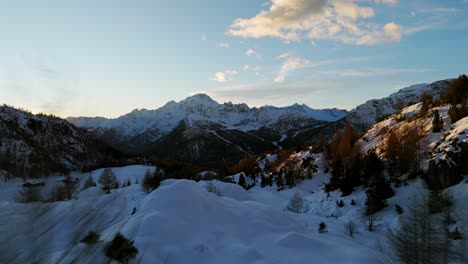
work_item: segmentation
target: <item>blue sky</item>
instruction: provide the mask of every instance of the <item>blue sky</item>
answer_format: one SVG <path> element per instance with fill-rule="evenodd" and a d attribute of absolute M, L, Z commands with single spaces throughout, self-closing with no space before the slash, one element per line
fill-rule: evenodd
<path fill-rule="evenodd" d="M 97 116 L 116 117 L 137 108 L 156 109 L 170 100 L 178 101 L 196 93 L 206 93 L 220 102 L 231 101 L 236 103 L 245 102 L 251 106 L 272 105 L 282 106 L 296 103 L 304 103 L 314 108 L 336 107 L 349 109 L 369 99 L 384 97 L 400 88 L 413 84 L 455 77 L 468 71 L 468 0 L 406 0 L 247 0 L 229 1 L 211 0 L 189 1 L 174 0 L 132 1 L 49 1 L 2 1 L 0 3 L 0 102 L 40 112 L 54 113 L 60 116 Z"/>

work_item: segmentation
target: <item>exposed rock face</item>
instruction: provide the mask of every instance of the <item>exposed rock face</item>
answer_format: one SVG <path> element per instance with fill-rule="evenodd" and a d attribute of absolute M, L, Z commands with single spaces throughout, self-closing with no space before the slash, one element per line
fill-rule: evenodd
<path fill-rule="evenodd" d="M 450 131 L 446 133 L 444 137 L 438 145 L 435 150 L 429 164 L 430 172 L 428 176 L 428 182 L 431 187 L 437 189 L 443 189 L 453 185 L 461 181 L 464 174 L 468 174 L 468 117 L 465 117 L 452 125 Z"/>

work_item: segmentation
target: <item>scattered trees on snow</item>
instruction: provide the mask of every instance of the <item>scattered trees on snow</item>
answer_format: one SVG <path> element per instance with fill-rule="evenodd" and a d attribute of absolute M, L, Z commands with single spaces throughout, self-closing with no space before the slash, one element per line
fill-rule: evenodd
<path fill-rule="evenodd" d="M 159 169 L 156 169 L 154 173 L 152 174 L 148 169 L 145 173 L 145 175 L 142 182 L 142 189 L 146 192 L 148 193 L 158 188 L 161 182 L 165 177 L 165 172 Z"/>

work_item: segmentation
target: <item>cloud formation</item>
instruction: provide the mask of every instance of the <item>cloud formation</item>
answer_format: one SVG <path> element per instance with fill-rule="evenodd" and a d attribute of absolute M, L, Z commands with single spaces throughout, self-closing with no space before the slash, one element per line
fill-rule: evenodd
<path fill-rule="evenodd" d="M 398 0 L 374 0 L 375 3 L 380 4 L 380 3 L 390 5 L 394 5 L 398 3 L 400 1 Z"/>
<path fill-rule="evenodd" d="M 223 72 L 216 72 L 214 76 L 211 78 L 208 79 L 221 83 L 234 80 L 234 76 L 237 75 L 238 72 L 235 70 L 227 70 Z"/>
<path fill-rule="evenodd" d="M 257 71 L 261 68 L 259 66 L 249 65 L 245 65 L 243 68 L 244 71 Z"/>
<path fill-rule="evenodd" d="M 282 59 L 280 60 L 285 59 L 289 57 L 289 54 L 288 53 L 284 53 L 282 54 L 278 56 L 277 55 L 277 59 Z"/>
<path fill-rule="evenodd" d="M 305 59 L 294 57 L 290 58 L 288 58 L 284 61 L 278 74 L 274 80 L 274 82 L 283 82 L 285 79 L 288 73 L 295 70 L 304 68 L 309 66 L 312 63 L 310 61 Z"/>
<path fill-rule="evenodd" d="M 286 42 L 298 41 L 304 38 L 308 39 L 312 41 L 322 39 L 332 39 L 346 44 L 355 45 L 374 45 L 387 42 L 399 42 L 401 38 L 401 30 L 399 25 L 394 22 L 390 22 L 384 25 L 379 25 L 367 21 L 375 16 L 374 9 L 368 5 L 362 6 L 357 3 L 362 2 L 368 2 L 388 4 L 393 5 L 399 1 L 393 0 L 272 0 L 269 9 L 260 11 L 256 16 L 247 19 L 239 18 L 232 23 L 226 33 L 229 35 L 247 38 L 253 38 L 274 37 L 279 38 Z"/>
<path fill-rule="evenodd" d="M 218 47 L 223 48 L 229 48 L 230 47 L 229 43 L 225 42 L 220 42 L 218 45 Z"/>
<path fill-rule="evenodd" d="M 251 56 L 257 53 L 252 49 L 250 49 L 248 50 L 244 53 L 248 56 Z"/>

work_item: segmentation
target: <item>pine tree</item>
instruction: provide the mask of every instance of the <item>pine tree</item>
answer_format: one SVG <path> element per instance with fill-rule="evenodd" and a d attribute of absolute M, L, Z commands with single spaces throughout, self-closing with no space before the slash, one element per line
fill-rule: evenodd
<path fill-rule="evenodd" d="M 400 143 L 398 138 L 396 135 L 395 131 L 391 130 L 389 133 L 385 142 L 385 147 L 384 145 L 385 151 L 385 155 L 388 160 L 392 162 L 396 163 L 398 159 L 398 154 L 400 146 L 399 145 Z"/>
<path fill-rule="evenodd" d="M 121 233 L 118 233 L 110 243 L 106 246 L 104 251 L 106 256 L 110 258 L 119 261 L 117 262 L 128 263 L 132 259 L 136 257 L 139 251 L 134 245 L 134 241 L 126 239 Z"/>
<path fill-rule="evenodd" d="M 83 190 L 93 187 L 97 186 L 96 185 L 96 184 L 91 176 L 89 176 L 85 182 L 82 189 Z"/>
<path fill-rule="evenodd" d="M 434 104 L 433 103 L 433 97 L 426 92 L 422 92 L 420 101 L 421 99 L 422 104 L 419 115 L 423 117 L 424 116 L 426 115 L 428 110 L 429 110 L 430 105 Z"/>
<path fill-rule="evenodd" d="M 433 129 L 432 129 L 434 133 L 436 133 L 440 132 L 443 126 L 443 119 L 440 117 L 439 112 L 437 109 L 433 111 L 433 119 L 432 123 Z"/>
<path fill-rule="evenodd" d="M 386 199 L 391 198 L 395 194 L 387 180 L 385 178 L 383 174 L 372 177 L 369 186 L 366 191 L 366 214 L 371 215 L 379 211 L 387 205 Z"/>
<path fill-rule="evenodd" d="M 318 231 L 319 233 L 323 233 L 327 232 L 327 228 L 326 230 L 327 225 L 323 222 L 322 221 L 319 225 Z"/>

